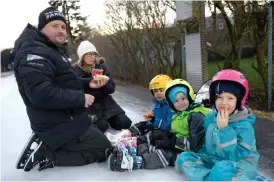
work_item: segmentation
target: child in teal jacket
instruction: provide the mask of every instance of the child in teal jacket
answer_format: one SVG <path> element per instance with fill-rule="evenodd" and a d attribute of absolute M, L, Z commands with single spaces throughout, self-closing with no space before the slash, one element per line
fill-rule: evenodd
<path fill-rule="evenodd" d="M 253 126 L 255 122 L 255 116 L 249 108 L 245 104 L 249 91 L 248 82 L 243 74 L 234 70 L 222 70 L 215 75 L 212 79 L 209 92 L 210 96 L 210 101 L 214 106 L 214 110 L 205 117 L 204 122 L 204 126 L 206 130 L 205 143 L 198 153 L 188 152 L 181 153 L 176 164 L 180 171 L 185 175 L 188 180 L 199 181 L 212 181 L 216 180 L 220 181 L 229 180 L 238 180 L 242 181 L 255 179 L 257 174 L 257 166 L 259 158 L 259 155 L 256 148 L 256 141 Z"/>

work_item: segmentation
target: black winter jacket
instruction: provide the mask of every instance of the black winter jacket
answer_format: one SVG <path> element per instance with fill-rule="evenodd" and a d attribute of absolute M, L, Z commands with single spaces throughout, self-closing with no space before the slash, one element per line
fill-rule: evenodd
<path fill-rule="evenodd" d="M 43 34 L 36 28 L 29 23 L 15 43 L 15 50 L 16 54 L 15 61 L 15 67 L 14 71 L 19 90 L 26 107 L 31 124 L 31 128 L 50 149 L 54 150 L 56 149 L 66 142 L 80 135 L 90 126 L 90 122 L 87 110 L 84 106 L 85 102 L 85 98 L 83 90 L 83 81 L 77 75 L 68 60 L 65 54 Z M 86 79 L 85 83 L 90 82 Z"/>
<path fill-rule="evenodd" d="M 106 85 L 98 89 L 91 89 L 90 87 L 86 86 L 85 87 L 84 92 L 92 95 L 96 98 L 95 99 L 94 103 L 89 107 L 89 113 L 93 115 L 96 115 L 98 119 L 108 120 L 109 118 L 121 113 L 125 113 L 123 109 L 117 104 L 110 94 L 114 93 L 116 85 L 115 84 L 110 73 L 104 64 L 104 59 L 102 58 L 97 59 L 95 67 L 97 69 L 104 69 L 103 74 L 109 77 L 110 78 Z M 92 79 L 91 74 L 89 74 L 81 69 L 78 64 L 76 65 L 75 66 L 75 72 L 83 79 Z"/>

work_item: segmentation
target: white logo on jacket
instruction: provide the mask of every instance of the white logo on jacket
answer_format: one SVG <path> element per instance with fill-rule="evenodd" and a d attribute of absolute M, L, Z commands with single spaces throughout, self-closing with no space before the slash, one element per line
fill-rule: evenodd
<path fill-rule="evenodd" d="M 63 61 L 68 62 L 69 62 L 66 58 L 62 56 Z"/>

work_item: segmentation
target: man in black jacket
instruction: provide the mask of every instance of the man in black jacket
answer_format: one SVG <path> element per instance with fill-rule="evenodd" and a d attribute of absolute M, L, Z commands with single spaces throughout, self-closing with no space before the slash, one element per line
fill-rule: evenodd
<path fill-rule="evenodd" d="M 29 24 L 26 27 L 15 43 L 15 50 L 16 54 L 15 63 L 15 75 L 19 90 L 26 107 L 32 129 L 41 141 L 38 146 L 31 154 L 25 163 L 24 170 L 28 171 L 41 161 L 40 168 L 44 169 L 48 167 L 59 166 L 76 166 L 83 165 L 95 162 L 101 162 L 106 160 L 105 154 L 105 150 L 111 147 L 110 143 L 100 130 L 92 126 L 88 114 L 87 109 L 94 101 L 94 96 L 83 93 L 83 83 L 93 88 L 98 88 L 103 86 L 99 83 L 87 79 L 83 80 L 77 76 L 61 48 L 67 38 L 66 25 L 66 21 L 63 15 L 53 7 L 49 7 L 40 13 L 39 18 L 38 29 Z"/>

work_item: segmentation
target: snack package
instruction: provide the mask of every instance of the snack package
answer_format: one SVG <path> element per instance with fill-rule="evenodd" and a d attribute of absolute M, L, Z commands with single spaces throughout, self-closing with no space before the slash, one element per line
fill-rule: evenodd
<path fill-rule="evenodd" d="M 98 75 L 102 75 L 103 73 L 103 69 L 92 69 L 91 71 L 92 77 L 96 77 Z"/>
<path fill-rule="evenodd" d="M 98 74 L 93 78 L 97 81 L 104 80 L 108 81 L 109 79 L 110 78 L 105 75 L 98 75 Z"/>

